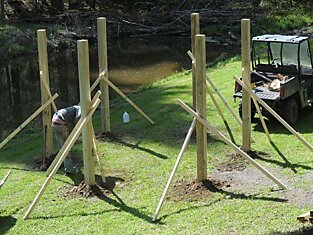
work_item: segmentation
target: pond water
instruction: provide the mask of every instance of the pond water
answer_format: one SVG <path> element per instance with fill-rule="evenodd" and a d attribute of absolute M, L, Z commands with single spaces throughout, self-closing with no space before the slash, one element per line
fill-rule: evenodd
<path fill-rule="evenodd" d="M 186 53 L 190 48 L 190 39 L 187 37 L 146 37 L 142 38 L 134 37 L 129 37 L 112 40 L 108 47 L 109 75 L 110 80 L 125 93 L 130 93 L 135 91 L 140 87 L 166 77 L 174 73 L 183 69 L 190 69 L 191 66 L 189 57 Z M 13 130 L 17 127 L 40 106 L 40 91 L 37 54 L 36 55 L 23 56 L 8 60 L 5 58 L 0 58 L 0 126 L 0 139 L 4 138 L 6 132 Z M 75 50 L 65 50 L 48 54 L 50 83 L 52 94 L 56 92 L 60 95 L 56 101 L 57 107 L 60 108 L 72 105 L 79 102 L 79 98 L 77 58 L 77 54 Z M 228 54 L 232 53 L 229 48 L 215 44 L 207 44 L 207 62 L 213 61 L 224 53 Z M 98 77 L 97 45 L 90 45 L 90 61 L 91 83 Z M 114 90 L 109 94 L 114 97 Z"/>

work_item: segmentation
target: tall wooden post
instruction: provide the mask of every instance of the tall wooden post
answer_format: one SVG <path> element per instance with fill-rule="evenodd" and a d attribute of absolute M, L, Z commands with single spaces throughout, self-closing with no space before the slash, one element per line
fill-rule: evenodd
<path fill-rule="evenodd" d="M 206 54 L 205 35 L 201 34 L 197 34 L 195 37 L 195 48 L 196 70 L 196 82 L 197 96 L 196 111 L 199 115 L 201 117 L 206 121 Z M 203 124 L 198 121 L 197 120 L 196 127 L 197 151 L 197 180 L 200 181 L 207 179 L 207 133 L 206 129 Z"/>
<path fill-rule="evenodd" d="M 46 31 L 45 29 L 41 29 L 37 31 L 38 55 L 39 59 L 39 69 L 40 77 L 47 85 L 49 88 L 49 80 L 48 61 L 47 48 Z M 43 110 L 42 115 L 42 120 L 44 140 L 44 144 L 43 159 L 44 159 L 50 156 L 53 152 L 53 138 L 51 124 L 51 106 L 49 105 Z M 49 95 L 45 88 L 43 83 L 41 82 L 40 81 L 41 93 L 41 103 L 44 104 L 50 99 Z M 44 160 L 42 164 L 45 164 Z"/>
<path fill-rule="evenodd" d="M 191 46 L 192 54 L 195 55 L 195 36 L 200 33 L 200 28 L 199 13 L 192 13 L 191 16 Z M 192 63 L 192 89 L 193 105 L 193 109 L 196 110 L 196 100 L 197 96 L 196 89 L 196 80 L 195 69 L 195 65 L 196 64 Z"/>
<path fill-rule="evenodd" d="M 90 110 L 91 106 L 90 81 L 89 59 L 89 55 L 88 40 L 78 40 L 77 44 L 78 48 L 78 58 L 79 80 L 80 99 L 81 109 L 81 118 L 84 119 L 87 115 Z M 95 185 L 95 170 L 94 161 L 92 156 L 93 140 L 93 135 L 92 120 L 90 120 L 82 130 L 83 155 L 84 167 L 84 180 L 87 185 Z"/>
<path fill-rule="evenodd" d="M 101 73 L 105 70 L 106 71 L 106 75 L 104 76 L 108 77 L 108 70 L 107 49 L 107 43 L 106 22 L 106 18 L 104 17 L 98 17 L 97 20 L 98 43 L 98 51 L 99 69 L 99 73 Z M 101 80 L 100 85 L 100 89 L 102 93 L 101 96 L 101 131 L 102 133 L 106 133 L 110 132 L 110 117 L 109 96 L 109 87 L 108 83 L 103 80 Z"/>
<path fill-rule="evenodd" d="M 250 19 L 241 19 L 241 46 L 242 68 L 242 78 L 243 82 L 246 86 L 250 87 L 250 31 Z M 243 151 L 248 152 L 251 148 L 251 97 L 247 91 L 243 89 L 242 94 L 242 141 L 243 139 L 242 147 Z"/>

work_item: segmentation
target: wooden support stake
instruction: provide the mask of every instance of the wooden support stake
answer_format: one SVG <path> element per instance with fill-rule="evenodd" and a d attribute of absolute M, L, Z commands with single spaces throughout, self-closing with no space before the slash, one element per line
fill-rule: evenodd
<path fill-rule="evenodd" d="M 219 91 L 215 85 L 208 76 L 206 78 L 207 84 L 208 82 L 218 96 L 222 102 L 226 107 L 232 115 L 237 123 L 238 123 L 241 128 L 242 126 L 242 122 L 241 120 L 226 100 Z"/>
<path fill-rule="evenodd" d="M 101 160 L 98 154 L 97 150 L 96 139 L 94 129 L 93 130 L 93 152 L 98 164 L 98 167 L 99 165 L 102 181 L 104 183 L 106 182 L 105 175 L 105 173 L 103 165 Z"/>
<path fill-rule="evenodd" d="M 243 151 L 229 140 L 221 133 L 211 126 L 207 121 L 202 118 L 195 112 L 179 99 L 177 99 L 177 103 L 200 122 L 210 131 L 220 137 L 223 141 L 224 142 L 231 147 L 238 153 L 241 155 L 258 169 L 270 179 L 283 189 L 284 189 L 288 188 L 274 176 L 259 164 L 251 158 L 248 154 Z"/>
<path fill-rule="evenodd" d="M 302 142 L 309 150 L 313 151 L 313 147 L 295 130 L 282 118 L 269 106 L 261 99 L 256 95 L 255 95 L 253 91 L 242 82 L 238 77 L 234 76 L 234 78 L 243 88 L 245 90 L 253 97 L 266 109 L 288 130 Z"/>
<path fill-rule="evenodd" d="M 49 78 L 48 61 L 47 48 L 46 31 L 45 29 L 41 29 L 37 31 L 38 55 L 39 59 L 39 70 L 40 76 L 46 83 L 49 88 Z M 43 142 L 44 144 L 44 150 L 43 159 L 45 159 L 50 156 L 53 152 L 53 139 L 51 123 L 51 107 L 47 106 L 45 110 L 43 110 L 42 115 L 42 120 L 44 140 Z M 49 99 L 50 98 L 44 87 L 43 83 L 41 81 L 41 100 L 42 104 L 46 103 Z"/>
<path fill-rule="evenodd" d="M 196 108 L 197 112 L 200 116 L 206 120 L 206 88 L 205 84 L 206 72 L 206 54 L 205 39 L 205 35 L 198 34 L 195 38 L 195 48 L 196 70 L 197 101 L 196 103 L 197 107 Z M 205 127 L 198 121 L 196 125 L 197 151 L 197 181 L 202 181 L 207 179 L 207 133 Z"/>
<path fill-rule="evenodd" d="M 173 179 L 180 162 L 185 151 L 187 147 L 191 137 L 196 124 L 196 120 L 194 117 L 191 125 L 188 131 L 185 139 L 181 149 L 177 158 L 176 162 L 168 180 L 167 184 L 161 197 L 158 205 L 154 215 L 153 217 L 153 221 L 156 221 L 160 210 L 163 204 L 165 197 L 166 196 L 170 185 Z"/>
<path fill-rule="evenodd" d="M 75 127 L 74 127 L 72 131 L 69 135 L 67 139 L 69 139 L 69 140 L 73 138 L 73 136 L 77 131 L 77 130 L 83 121 L 82 117 L 81 116 L 77 123 Z M 59 160 L 58 156 L 61 157 L 60 155 L 57 155 L 54 159 L 52 163 L 50 165 L 46 172 L 46 175 L 49 175 L 54 167 L 57 163 Z M 102 92 L 98 91 L 93 98 L 92 103 L 93 104 L 92 107 L 93 107 L 96 101 L 100 97 L 101 93 Z M 66 145 L 66 142 L 65 143 Z"/>
<path fill-rule="evenodd" d="M 47 84 L 43 77 L 41 76 L 40 75 L 40 79 L 43 84 L 42 84 L 45 90 L 49 97 L 49 99 L 52 98 L 52 93 L 51 95 L 50 89 Z M 57 108 L 55 103 L 53 100 L 51 104 L 54 111 L 55 112 L 57 112 Z"/>
<path fill-rule="evenodd" d="M 97 20 L 98 43 L 98 50 L 99 70 L 99 74 L 106 70 L 106 74 L 108 78 L 108 69 L 107 48 L 107 39 L 106 18 L 104 17 L 98 17 Z M 101 80 L 100 83 L 100 89 L 102 93 L 101 98 L 101 132 L 103 133 L 107 133 L 111 131 L 110 122 L 110 110 L 109 101 L 110 103 L 109 96 L 109 87 L 107 83 L 103 80 Z"/>
<path fill-rule="evenodd" d="M 11 169 L 4 177 L 1 181 L 0 179 L 0 189 L 2 187 L 11 173 Z"/>
<path fill-rule="evenodd" d="M 80 105 L 81 103 L 81 118 L 84 119 L 87 115 L 91 107 L 90 81 L 89 56 L 88 40 L 78 40 L 77 43 L 78 65 L 79 75 Z M 92 143 L 93 135 L 92 120 L 90 120 L 82 130 L 83 155 L 84 165 L 84 180 L 87 185 L 95 185 L 95 171 L 94 162 L 92 156 L 92 150 L 93 146 Z"/>
<path fill-rule="evenodd" d="M 103 71 L 94 82 L 91 87 L 90 89 L 92 93 L 93 91 L 100 82 L 102 80 L 102 76 L 105 76 L 106 75 L 106 71 Z"/>
<path fill-rule="evenodd" d="M 199 13 L 192 13 L 191 16 L 191 50 L 193 55 L 195 52 L 195 38 L 197 34 L 200 34 L 200 26 Z M 197 95 L 196 86 L 196 69 L 194 64 L 192 64 L 192 89 L 193 105 L 193 109 L 196 110 Z"/>
<path fill-rule="evenodd" d="M 260 118 L 261 122 L 262 125 L 267 137 L 270 143 L 271 142 L 272 142 L 268 129 L 263 116 L 258 103 L 257 102 L 253 96 L 252 98 L 254 105 L 255 106 Z"/>
<path fill-rule="evenodd" d="M 110 87 L 114 90 L 123 98 L 134 108 L 147 120 L 152 124 L 156 124 L 155 123 L 152 119 L 149 118 L 147 114 L 146 114 L 133 102 L 118 88 L 110 81 L 107 77 L 103 76 L 103 79 L 108 83 Z"/>
<path fill-rule="evenodd" d="M 300 222 L 304 223 L 308 221 L 309 221 L 310 216 L 310 212 L 307 212 L 303 214 L 297 217 L 297 218 Z"/>
<path fill-rule="evenodd" d="M 246 86 L 250 87 L 250 19 L 241 19 L 241 46 L 242 68 L 242 75 L 243 81 Z M 248 92 L 243 90 L 242 93 L 242 142 L 243 140 L 242 147 L 243 151 L 248 152 L 251 148 L 251 97 Z"/>
<path fill-rule="evenodd" d="M 69 138 L 67 139 L 65 143 L 60 150 L 57 156 L 55 157 L 59 159 L 57 163 L 45 181 L 35 198 L 29 207 L 27 211 L 24 216 L 24 220 L 28 219 L 30 214 L 33 210 L 35 206 L 38 202 L 42 196 L 44 192 L 50 183 L 54 174 L 57 172 L 61 165 L 81 133 L 83 128 L 89 123 L 92 116 L 96 109 L 100 103 L 100 99 L 97 99 L 95 103 L 92 107 L 88 114 L 82 121 L 76 130 L 71 139 Z"/>
<path fill-rule="evenodd" d="M 38 109 L 27 119 L 17 128 L 5 139 L 0 143 L 0 149 L 4 146 L 13 138 L 26 126 L 45 109 L 50 105 L 52 101 L 56 99 L 58 96 L 58 94 L 56 94 L 51 98 L 44 104 Z"/>

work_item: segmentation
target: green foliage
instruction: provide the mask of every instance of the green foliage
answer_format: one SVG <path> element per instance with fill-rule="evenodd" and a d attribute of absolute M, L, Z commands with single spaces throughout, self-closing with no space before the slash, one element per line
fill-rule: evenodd
<path fill-rule="evenodd" d="M 294 8 L 305 7 L 312 8 L 312 1 L 310 0 L 262 0 L 260 5 L 263 7 L 273 9 L 278 9 L 283 8 L 287 9 Z"/>
<path fill-rule="evenodd" d="M 252 28 L 253 33 L 254 35 L 262 33 L 273 33 L 284 32 L 302 28 L 307 26 L 312 23 L 313 19 L 313 15 L 309 12 L 305 11 L 301 8 L 286 12 L 285 10 L 277 10 L 261 16 L 256 22 L 257 27 Z"/>

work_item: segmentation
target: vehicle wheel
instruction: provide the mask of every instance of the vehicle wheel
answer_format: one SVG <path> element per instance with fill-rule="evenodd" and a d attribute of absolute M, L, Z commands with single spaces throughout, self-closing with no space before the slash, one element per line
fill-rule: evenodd
<path fill-rule="evenodd" d="M 290 98 L 283 102 L 281 108 L 280 113 L 283 119 L 289 123 L 289 124 L 293 124 L 297 121 L 298 117 L 298 103 L 294 98 Z"/>
<path fill-rule="evenodd" d="M 256 111 L 256 109 L 254 105 L 252 99 L 251 101 L 251 120 L 254 120 L 255 115 Z M 242 119 L 242 101 L 241 99 L 238 107 L 238 112 L 241 119 Z"/>

